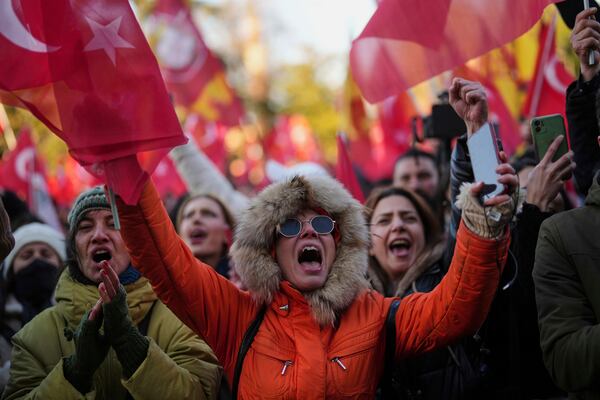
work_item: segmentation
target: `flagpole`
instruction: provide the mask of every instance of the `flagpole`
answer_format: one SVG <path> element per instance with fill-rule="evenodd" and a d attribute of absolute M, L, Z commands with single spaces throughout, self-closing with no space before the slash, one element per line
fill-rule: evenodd
<path fill-rule="evenodd" d="M 121 230 L 120 223 L 116 201 L 115 194 L 112 188 L 108 188 L 109 200 L 110 205 L 111 207 L 111 211 L 113 215 L 113 222 L 116 230 Z"/>
<path fill-rule="evenodd" d="M 549 58 L 551 47 L 554 43 L 554 36 L 556 25 L 556 14 L 554 14 L 550 25 L 547 32 L 544 44 L 542 56 L 539 64 L 535 82 L 534 83 L 534 88 L 532 100 L 529 111 L 529 117 L 535 116 L 540 100 L 544 77 L 544 70 Z"/>
<path fill-rule="evenodd" d="M 594 49 L 592 47 L 589 51 L 588 58 L 588 64 L 589 66 L 593 66 L 595 63 Z M 586 10 L 590 8 L 589 0 L 583 0 L 584 10 Z M 589 17 L 592 19 L 593 19 L 593 17 Z"/>

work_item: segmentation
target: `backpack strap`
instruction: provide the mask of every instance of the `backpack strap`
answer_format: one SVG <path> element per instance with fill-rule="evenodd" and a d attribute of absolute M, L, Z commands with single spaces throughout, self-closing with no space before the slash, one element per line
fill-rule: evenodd
<path fill-rule="evenodd" d="M 385 358 L 384 371 L 380 383 L 381 395 L 380 399 L 389 399 L 393 398 L 393 394 L 392 379 L 395 366 L 394 358 L 396 349 L 396 326 L 395 319 L 400 303 L 400 299 L 396 299 L 391 303 L 386 320 L 386 327 Z"/>
<path fill-rule="evenodd" d="M 263 305 L 257 314 L 254 320 L 250 325 L 245 333 L 239 349 L 235 367 L 232 385 L 232 399 L 236 400 L 237 396 L 239 381 L 245 357 L 260 327 L 267 309 L 267 305 Z"/>

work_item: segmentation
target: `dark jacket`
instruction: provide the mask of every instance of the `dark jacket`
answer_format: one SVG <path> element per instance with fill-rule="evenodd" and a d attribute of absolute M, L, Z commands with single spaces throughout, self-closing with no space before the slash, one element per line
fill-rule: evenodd
<path fill-rule="evenodd" d="M 531 275 L 533 269 L 538 232 L 543 221 L 552 214 L 543 213 L 535 206 L 524 203 L 511 230 L 512 239 L 509 258 L 501 280 L 501 283 L 487 318 L 475 339 L 480 349 L 480 354 L 472 350 L 473 342 L 467 345 L 474 363 L 484 371 L 481 377 L 478 398 L 495 399 L 520 399 L 545 398 L 562 395 L 561 391 L 554 385 L 542 361 L 533 282 Z M 458 139 L 451 160 L 451 178 L 450 182 L 452 210 L 449 238 L 453 238 L 462 212 L 454 205 L 462 182 L 473 182 L 474 178 L 467 147 L 466 135 Z"/>
<path fill-rule="evenodd" d="M 589 191 L 584 207 L 561 213 L 550 218 L 542 224 L 538 241 L 533 277 L 535 284 L 541 343 L 544 361 L 554 380 L 562 388 L 570 392 L 570 399 L 600 399 L 600 324 L 600 244 L 598 232 L 600 228 L 600 185 L 597 175 Z"/>
<path fill-rule="evenodd" d="M 600 149 L 597 142 L 597 138 L 600 134 L 596 111 L 596 94 L 600 85 L 600 75 L 597 74 L 593 79 L 585 83 L 581 77 L 570 85 L 567 90 L 566 111 L 571 149 L 574 153 L 574 160 L 577 166 L 574 172 L 577 193 L 585 197 L 591 185 L 595 172 L 600 169 Z"/>

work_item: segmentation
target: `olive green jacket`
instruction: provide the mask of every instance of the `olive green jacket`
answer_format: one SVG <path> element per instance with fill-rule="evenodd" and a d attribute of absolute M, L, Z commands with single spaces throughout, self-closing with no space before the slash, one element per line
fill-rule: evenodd
<path fill-rule="evenodd" d="M 535 286 L 539 321 L 541 345 L 545 364 L 556 384 L 568 392 L 571 399 L 600 399 L 600 186 L 597 175 L 586 199 L 584 207 L 557 214 L 544 222 L 540 229 L 533 275 Z"/>
<path fill-rule="evenodd" d="M 56 289 L 56 305 L 42 312 L 13 337 L 12 363 L 9 381 L 2 399 L 125 399 L 128 391 L 134 399 L 207 399 L 216 398 L 222 372 L 213 353 L 206 343 L 194 334 L 157 299 L 148 281 L 144 277 L 132 284 L 125 286 L 130 315 L 136 325 L 140 323 L 148 311 L 152 311 L 147 331 L 150 344 L 146 358 L 129 379 L 124 378 L 116 354 L 112 348 L 104 361 L 94 375 L 92 390 L 84 396 L 67 381 L 63 374 L 63 358 L 76 352 L 72 334 L 84 313 L 92 307 L 99 297 L 96 286 L 87 286 L 73 280 L 67 270 L 62 275 Z"/>

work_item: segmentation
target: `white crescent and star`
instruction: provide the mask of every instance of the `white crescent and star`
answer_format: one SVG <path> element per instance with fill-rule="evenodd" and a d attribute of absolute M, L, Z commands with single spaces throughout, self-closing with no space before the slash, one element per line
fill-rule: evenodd
<path fill-rule="evenodd" d="M 98 50 L 103 50 L 109 58 L 114 66 L 116 63 L 116 48 L 134 48 L 136 47 L 120 36 L 118 32 L 121 23 L 122 17 L 119 16 L 105 26 L 87 17 L 85 17 L 94 35 L 84 48 L 84 51 L 88 52 Z"/>
<path fill-rule="evenodd" d="M 32 167 L 31 166 L 34 161 L 35 154 L 35 150 L 32 146 L 24 148 L 16 157 L 15 162 L 15 170 L 18 177 L 23 181 L 29 180 L 31 172 Z"/>
<path fill-rule="evenodd" d="M 553 55 L 545 68 L 544 73 L 546 79 L 548 83 L 556 92 L 565 94 L 568 84 L 564 84 L 558 77 L 557 67 L 560 65 L 560 61 L 558 59 L 556 55 Z"/>
<path fill-rule="evenodd" d="M 36 53 L 49 53 L 58 50 L 61 46 L 51 46 L 35 38 L 21 21 L 15 12 L 13 5 L 13 0 L 0 0 L 0 36 L 4 37 L 14 45 L 29 51 Z M 116 63 L 116 48 L 136 48 L 133 45 L 120 36 L 118 32 L 123 17 L 119 16 L 106 25 L 103 25 L 89 18 L 85 17 L 92 31 L 93 36 L 83 50 L 87 52 L 98 50 L 103 50 L 109 58 L 114 66 Z"/>
<path fill-rule="evenodd" d="M 45 53 L 54 52 L 60 48 L 56 46 L 50 46 L 32 36 L 31 32 L 23 25 L 16 14 L 12 4 L 12 0 L 0 0 L 0 35 L 5 37 L 9 41 L 15 45 L 29 51 L 39 53 Z"/>

